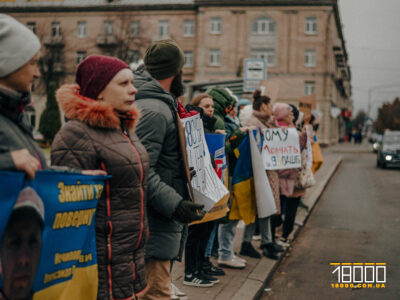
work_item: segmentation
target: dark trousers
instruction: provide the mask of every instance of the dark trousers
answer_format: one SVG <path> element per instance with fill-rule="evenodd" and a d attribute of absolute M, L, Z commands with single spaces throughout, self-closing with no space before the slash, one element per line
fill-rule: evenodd
<path fill-rule="evenodd" d="M 281 204 L 285 204 L 285 219 L 283 223 L 282 237 L 286 239 L 289 236 L 293 229 L 295 221 L 295 219 L 297 211 L 300 201 L 301 197 L 291 198 L 282 195 L 280 196 Z"/>
<path fill-rule="evenodd" d="M 201 271 L 201 268 L 205 259 L 204 256 L 207 245 L 210 235 L 215 223 L 213 222 L 207 222 L 189 226 L 187 239 L 186 243 L 185 254 L 185 274 L 190 274 L 195 273 Z"/>

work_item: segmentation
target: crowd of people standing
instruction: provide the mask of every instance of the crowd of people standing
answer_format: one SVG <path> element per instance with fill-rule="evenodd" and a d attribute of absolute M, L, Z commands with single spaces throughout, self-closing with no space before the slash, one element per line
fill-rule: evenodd
<path fill-rule="evenodd" d="M 57 89 L 56 98 L 68 121 L 57 134 L 51 147 L 51 166 L 47 165 L 43 153 L 32 139 L 31 128 L 24 122 L 23 110 L 30 103 L 29 96 L 33 80 L 41 76 L 37 65 L 40 55 L 40 43 L 36 36 L 12 17 L 0 14 L 0 46 L 6 50 L 0 54 L 0 170 L 23 171 L 32 179 L 38 170 L 55 168 L 87 174 L 110 174 L 96 211 L 96 240 L 98 267 L 98 299 L 177 299 L 181 292 L 171 283 L 171 272 L 175 261 L 185 260 L 184 284 L 199 287 L 211 287 L 219 282 L 218 276 L 224 276 L 227 268 L 244 269 L 247 261 L 234 253 L 233 242 L 239 221 L 230 219 L 229 215 L 219 220 L 190 225 L 204 217 L 203 205 L 194 202 L 190 181 L 194 174 L 186 156 L 185 133 L 180 119 L 200 114 L 205 133 L 222 134 L 226 136 L 225 149 L 229 174 L 233 172 L 237 158 L 235 150 L 250 130 L 271 128 L 297 128 L 301 152 L 314 143 L 312 115 L 300 113 L 295 106 L 280 102 L 274 103 L 258 89 L 253 93 L 251 101 L 239 100 L 228 88 L 214 87 L 194 97 L 185 108 L 180 101 L 184 93 L 182 74 L 185 54 L 173 40 L 155 41 L 145 52 L 143 65 L 133 72 L 127 64 L 117 58 L 99 55 L 89 56 L 77 66 L 74 84 L 66 84 Z M 246 225 L 239 254 L 246 257 L 277 259 L 280 252 L 289 245 L 297 210 L 307 190 L 295 184 L 299 174 L 299 169 L 266 170 L 277 210 L 275 214 Z M 257 229 L 261 234 L 261 253 L 254 248 L 252 241 Z M 244 106 L 251 107 L 251 113 L 239 121 L 238 113 Z M 6 289 L 2 289 L 0 298 L 13 299 Z M 282 225 L 282 237 L 276 238 L 277 228 Z M 213 255 L 219 256 L 215 263 L 209 258 Z M 232 203 L 232 194 L 228 206 Z"/>

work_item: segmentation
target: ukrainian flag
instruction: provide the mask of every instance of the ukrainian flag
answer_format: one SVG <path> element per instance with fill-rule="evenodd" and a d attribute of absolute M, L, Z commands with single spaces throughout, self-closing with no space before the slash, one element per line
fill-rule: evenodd
<path fill-rule="evenodd" d="M 250 138 L 249 134 L 246 135 L 238 147 L 234 151 L 237 160 L 234 169 L 232 177 L 232 203 L 229 215 L 229 219 L 234 220 L 243 220 L 246 225 L 255 222 L 257 208 L 256 201 L 256 195 L 254 183 L 252 163 L 251 157 Z"/>

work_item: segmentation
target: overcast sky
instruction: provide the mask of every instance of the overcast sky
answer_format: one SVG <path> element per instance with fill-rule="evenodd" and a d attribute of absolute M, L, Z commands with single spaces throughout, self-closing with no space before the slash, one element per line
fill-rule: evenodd
<path fill-rule="evenodd" d="M 361 109 L 367 111 L 368 103 L 368 89 L 372 87 L 372 104 L 371 115 L 375 118 L 378 107 L 385 101 L 392 101 L 396 96 L 400 96 L 400 0 L 339 0 L 339 4 L 347 50 L 349 55 L 349 63 L 351 68 L 354 106 L 356 112 Z M 393 85 L 392 87 L 380 88 L 373 88 L 385 85 Z"/>

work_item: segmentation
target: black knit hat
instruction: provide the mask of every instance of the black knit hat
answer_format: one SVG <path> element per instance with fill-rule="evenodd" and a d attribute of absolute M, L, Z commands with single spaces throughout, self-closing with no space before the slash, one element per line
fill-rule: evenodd
<path fill-rule="evenodd" d="M 156 79 L 164 79 L 178 74 L 182 68 L 184 64 L 184 55 L 182 51 L 179 47 L 174 41 L 170 40 L 162 40 L 153 42 L 151 46 L 146 50 L 144 57 L 144 64 L 146 69 L 150 74 L 150 75 Z"/>

